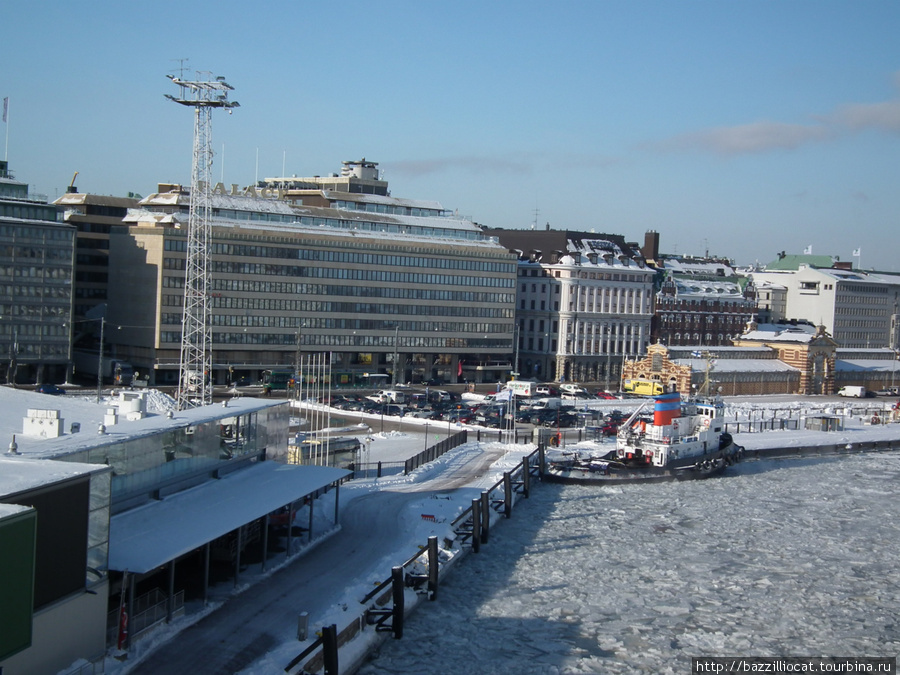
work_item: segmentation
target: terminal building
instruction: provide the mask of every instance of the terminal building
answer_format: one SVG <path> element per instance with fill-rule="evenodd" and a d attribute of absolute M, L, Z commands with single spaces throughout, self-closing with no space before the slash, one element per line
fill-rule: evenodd
<path fill-rule="evenodd" d="M 264 570 L 274 536 L 285 556 L 297 554 L 338 521 L 336 497 L 332 517 L 313 522 L 312 499 L 337 489 L 350 472 L 329 466 L 294 466 L 288 464 L 289 403 L 244 398 L 176 412 L 160 410 L 151 391 L 121 391 L 118 400 L 99 405 L 89 401 L 0 387 L 0 436 L 9 440 L 9 449 L 0 456 L 0 607 L 0 670 L 6 675 L 66 672 L 101 672 L 108 649 L 128 649 L 132 641 L 184 611 L 186 601 L 207 602 L 210 586 L 223 577 L 237 585 L 251 553 Z M 292 540 L 292 522 L 306 526 Z"/>

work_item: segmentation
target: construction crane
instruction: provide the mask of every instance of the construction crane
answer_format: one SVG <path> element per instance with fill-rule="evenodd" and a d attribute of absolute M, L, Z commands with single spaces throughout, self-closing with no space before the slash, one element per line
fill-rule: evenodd
<path fill-rule="evenodd" d="M 179 384 L 176 397 L 178 410 L 212 403 L 212 338 L 210 316 L 209 248 L 211 237 L 211 172 L 213 152 L 211 146 L 211 113 L 214 108 L 226 109 L 230 113 L 239 103 L 228 100 L 228 92 L 234 90 L 221 76 L 210 80 L 189 81 L 169 75 L 169 79 L 181 89 L 178 97 L 166 94 L 166 98 L 187 107 L 193 107 L 195 111 L 186 268 L 180 361 Z"/>

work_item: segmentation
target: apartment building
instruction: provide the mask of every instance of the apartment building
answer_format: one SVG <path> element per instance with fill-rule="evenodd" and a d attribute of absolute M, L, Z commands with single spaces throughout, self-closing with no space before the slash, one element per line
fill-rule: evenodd
<path fill-rule="evenodd" d="M 654 330 L 654 341 L 673 346 L 725 346 L 742 333 L 747 323 L 757 316 L 757 292 L 752 280 L 738 277 L 730 264 L 720 261 L 666 258 L 662 264 L 665 275 L 656 298 Z"/>
<path fill-rule="evenodd" d="M 517 324 L 517 371 L 523 377 L 559 381 L 565 380 L 603 382 L 617 389 L 624 359 L 644 353 L 650 341 L 655 272 L 622 236 L 570 231 L 498 230 L 485 230 L 518 255 Z"/>
<path fill-rule="evenodd" d="M 848 266 L 822 268 L 800 262 L 795 269 L 781 269 L 757 271 L 750 273 L 757 285 L 780 286 L 785 288 L 783 316 L 771 316 L 775 320 L 803 320 L 823 326 L 841 348 L 873 348 L 888 347 L 894 349 L 898 348 L 898 317 L 900 313 L 900 275 L 851 270 Z"/>

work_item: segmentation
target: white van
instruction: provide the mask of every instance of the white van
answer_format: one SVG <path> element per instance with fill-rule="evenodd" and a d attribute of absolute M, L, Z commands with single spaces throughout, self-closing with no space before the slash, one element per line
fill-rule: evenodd
<path fill-rule="evenodd" d="M 376 394 L 366 397 L 369 399 L 379 403 L 388 403 L 401 404 L 406 403 L 407 396 L 405 392 L 394 390 L 379 390 Z"/>
<path fill-rule="evenodd" d="M 863 386 L 843 386 L 837 393 L 837 395 L 845 397 L 853 397 L 862 398 L 867 397 L 867 389 Z"/>

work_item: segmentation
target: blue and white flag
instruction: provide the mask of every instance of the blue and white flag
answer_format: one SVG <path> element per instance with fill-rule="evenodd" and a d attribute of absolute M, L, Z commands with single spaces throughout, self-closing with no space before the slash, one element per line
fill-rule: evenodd
<path fill-rule="evenodd" d="M 505 390 L 497 392 L 494 397 L 494 402 L 510 401 L 513 393 L 511 389 L 505 389 Z"/>
<path fill-rule="evenodd" d="M 703 355 L 701 351 L 696 351 L 696 350 L 691 352 L 691 356 L 694 357 L 698 358 L 702 358 Z"/>

